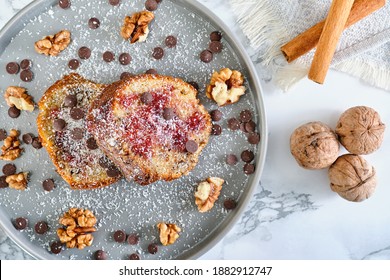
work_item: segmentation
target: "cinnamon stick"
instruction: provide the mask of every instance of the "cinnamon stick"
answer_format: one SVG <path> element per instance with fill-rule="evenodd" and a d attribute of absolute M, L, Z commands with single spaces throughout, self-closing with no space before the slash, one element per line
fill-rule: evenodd
<path fill-rule="evenodd" d="M 293 61 L 301 56 L 305 54 L 317 46 L 320 37 L 325 24 L 325 20 L 313 26 L 290 41 L 280 48 L 289 63 Z M 353 5 L 349 16 L 345 26 L 345 29 L 356 23 L 382 7 L 386 4 L 386 0 L 355 0 Z"/>
<path fill-rule="evenodd" d="M 323 84 L 336 48 L 349 16 L 354 0 L 333 0 L 321 35 L 318 44 L 311 66 L 308 76 L 308 78 L 320 84 Z"/>

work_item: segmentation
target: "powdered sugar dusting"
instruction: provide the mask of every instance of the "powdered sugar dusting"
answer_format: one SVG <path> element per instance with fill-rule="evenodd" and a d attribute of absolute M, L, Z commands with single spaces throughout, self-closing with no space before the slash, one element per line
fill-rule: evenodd
<path fill-rule="evenodd" d="M 94 235 L 95 239 L 92 246 L 83 250 L 67 249 L 55 257 L 67 259 L 90 259 L 95 250 L 104 249 L 110 259 L 126 259 L 130 253 L 138 252 L 142 259 L 175 259 L 201 242 L 235 213 L 223 210 L 223 201 L 227 198 L 238 199 L 249 188 L 248 177 L 242 171 L 244 163 L 240 161 L 235 167 L 225 164 L 225 155 L 230 154 L 240 155 L 241 151 L 248 149 L 256 151 L 256 146 L 248 144 L 245 134 L 239 131 L 230 131 L 227 127 L 227 119 L 237 117 L 243 109 L 249 109 L 255 114 L 255 121 L 259 123 L 255 107 L 254 94 L 247 83 L 248 93 L 236 104 L 220 108 L 224 117 L 219 123 L 223 130 L 221 136 L 213 136 L 202 153 L 198 164 L 190 174 L 172 182 L 160 182 L 144 187 L 123 180 L 107 188 L 85 191 L 73 191 L 59 176 L 44 149 L 36 150 L 24 144 L 25 154 L 15 162 L 18 170 L 31 171 L 30 182 L 26 191 L 20 192 L 10 189 L 0 189 L 0 196 L 3 209 L 11 219 L 22 215 L 29 219 L 29 228 L 22 233 L 36 246 L 36 250 L 50 257 L 49 244 L 57 239 L 58 218 L 71 207 L 89 208 L 98 218 L 98 230 Z M 92 56 L 87 60 L 82 60 L 77 72 L 89 79 L 104 83 L 110 83 L 118 79 L 122 72 L 141 73 L 152 67 L 162 74 L 179 77 L 187 81 L 195 81 L 200 85 L 199 98 L 209 112 L 218 107 L 205 97 L 204 91 L 213 71 L 226 67 L 246 72 L 228 43 L 223 39 L 224 50 L 208 65 L 200 61 L 199 53 L 208 46 L 209 34 L 217 28 L 195 13 L 173 1 L 165 0 L 161 2 L 146 42 L 131 45 L 118 35 L 124 16 L 143 9 L 144 1 L 124 1 L 118 6 L 110 6 L 106 0 L 90 1 L 73 0 L 71 9 L 63 10 L 55 6 L 29 21 L 1 55 L 0 66 L 0 89 L 3 93 L 8 85 L 25 86 L 37 102 L 46 89 L 65 74 L 70 72 L 67 65 L 70 59 L 77 58 L 77 50 L 84 45 L 92 49 Z M 201 215 L 197 210 L 193 194 L 198 183 L 210 176 L 221 177 L 226 181 L 218 201 L 210 212 Z M 46 57 L 35 53 L 33 44 L 40 38 L 66 28 L 72 32 L 72 43 L 57 57 Z M 175 244 L 170 246 L 159 246 L 159 252 L 155 255 L 147 254 L 147 245 L 152 242 L 159 242 L 156 224 L 161 221 L 175 223 L 184 230 Z M 0 123 L 5 129 L 18 128 L 22 134 L 29 132 L 37 133 L 35 121 L 37 110 L 32 113 L 23 112 L 18 119 L 12 120 L 8 117 L 5 101 L 0 99 Z M 34 82 L 22 83 L 18 76 L 11 76 L 4 71 L 6 62 L 19 61 L 29 57 L 33 62 Z M 116 229 L 122 229 L 129 233 L 139 233 L 140 241 L 139 245 L 118 244 L 113 241 L 112 234 Z M 41 220 L 47 220 L 50 230 L 44 235 L 37 235 L 33 230 L 34 223 Z M 47 178 L 54 178 L 57 187 L 51 192 L 44 191 L 40 184 Z M 169 34 L 178 38 L 178 45 L 172 49 L 164 47 L 164 40 Z M 121 52 L 129 52 L 133 61 L 127 66 L 120 65 L 118 58 Z M 165 54 L 162 60 L 155 60 L 151 55 L 155 46 L 163 46 Z M 89 29 L 87 23 L 90 17 L 97 17 L 101 23 L 99 29 Z M 103 62 L 102 55 L 107 50 L 114 52 L 116 59 L 110 63 Z"/>

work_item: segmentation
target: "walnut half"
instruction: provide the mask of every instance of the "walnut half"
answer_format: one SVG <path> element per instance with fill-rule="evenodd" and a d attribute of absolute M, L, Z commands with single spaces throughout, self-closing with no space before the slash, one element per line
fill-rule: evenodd
<path fill-rule="evenodd" d="M 160 234 L 160 242 L 165 246 L 173 244 L 178 238 L 180 233 L 182 229 L 175 224 L 173 224 L 160 223 L 156 225 L 159 230 Z"/>
<path fill-rule="evenodd" d="M 28 180 L 28 172 L 22 172 L 17 174 L 11 175 L 6 177 L 6 181 L 9 185 L 9 187 L 18 190 L 25 190 L 27 186 Z"/>
<path fill-rule="evenodd" d="M 220 178 L 216 177 L 211 177 L 207 179 L 208 180 L 202 182 L 198 185 L 197 190 L 194 195 L 195 197 L 195 203 L 198 207 L 199 212 L 203 213 L 209 211 L 213 207 L 215 202 L 218 198 L 220 194 L 224 180 Z"/>
<path fill-rule="evenodd" d="M 91 233 L 96 231 L 95 226 L 97 220 L 91 211 L 86 209 L 72 208 L 60 218 L 59 223 L 65 227 L 57 229 L 57 234 L 61 242 L 66 244 L 67 248 L 74 248 L 76 247 L 81 250 L 88 246 L 91 246 L 93 241 L 93 237 Z"/>
<path fill-rule="evenodd" d="M 121 29 L 121 36 L 126 40 L 130 40 L 131 44 L 138 42 L 142 42 L 145 41 L 149 33 L 149 24 L 154 18 L 154 14 L 149 11 L 143 11 L 132 14 L 132 16 L 127 16 L 125 17 L 123 25 Z"/>
<path fill-rule="evenodd" d="M 244 81 L 243 75 L 238 71 L 227 68 L 223 68 L 218 72 L 214 72 L 212 76 L 209 84 L 206 89 L 206 96 L 211 99 L 215 101 L 219 106 L 223 106 L 234 103 L 238 102 L 241 96 L 245 94 L 246 89 L 243 85 Z"/>
<path fill-rule="evenodd" d="M 12 107 L 13 106 L 17 107 L 20 110 L 24 110 L 32 112 L 34 109 L 35 104 L 32 98 L 32 96 L 28 95 L 26 89 L 22 87 L 14 86 L 9 86 L 6 90 L 4 96 L 8 105 L 8 106 Z"/>
<path fill-rule="evenodd" d="M 1 151 L 0 160 L 12 161 L 19 157 L 22 154 L 23 150 L 20 146 L 20 142 L 18 138 L 19 134 L 20 134 L 18 130 L 12 129 L 10 132 L 9 136 L 4 140 L 4 143 L 2 147 L 1 146 Z"/>
<path fill-rule="evenodd" d="M 48 55 L 52 56 L 56 56 L 62 51 L 67 48 L 71 40 L 71 35 L 70 31 L 66 30 L 61 30 L 61 31 L 57 33 L 54 35 L 50 35 L 43 38 L 35 43 L 35 50 L 40 54 Z"/>

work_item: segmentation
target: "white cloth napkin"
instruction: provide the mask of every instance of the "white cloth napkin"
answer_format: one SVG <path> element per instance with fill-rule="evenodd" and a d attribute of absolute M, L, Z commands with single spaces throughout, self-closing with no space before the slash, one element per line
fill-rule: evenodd
<path fill-rule="evenodd" d="M 286 91 L 295 83 L 307 75 L 314 54 L 314 50 L 298 59 L 293 64 L 288 64 L 280 51 L 280 47 L 302 32 L 318 22 L 325 19 L 332 0 L 230 0 L 233 10 L 244 33 L 248 38 L 252 47 L 256 49 L 259 60 L 273 72 L 275 83 L 281 88 Z M 357 76 L 370 84 L 390 91 L 390 4 L 388 0 L 384 7 L 344 31 L 332 62 L 332 68 Z"/>

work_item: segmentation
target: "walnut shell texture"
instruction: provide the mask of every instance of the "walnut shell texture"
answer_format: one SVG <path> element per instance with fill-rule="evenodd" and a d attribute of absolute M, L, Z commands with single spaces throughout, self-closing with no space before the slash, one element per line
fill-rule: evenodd
<path fill-rule="evenodd" d="M 375 169 L 362 157 L 358 155 L 348 154 L 339 157 L 336 161 L 329 169 L 328 175 L 331 183 L 330 186 L 333 191 L 338 193 L 343 198 L 349 201 L 360 202 L 370 197 L 374 193 L 377 182 Z"/>
<path fill-rule="evenodd" d="M 345 111 L 341 116 L 336 127 L 336 132 L 339 137 L 341 143 L 350 153 L 362 155 L 370 154 L 379 148 L 383 141 L 385 126 L 381 121 L 379 114 L 374 109 L 364 106 L 356 106 Z"/>
<path fill-rule="evenodd" d="M 321 122 L 310 122 L 299 127 L 293 132 L 290 138 L 290 149 L 292 154 L 300 166 L 307 169 L 322 169 L 330 166 L 337 158 L 339 154 L 340 146 L 335 132 L 327 125 Z"/>

